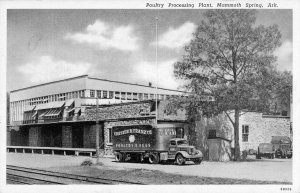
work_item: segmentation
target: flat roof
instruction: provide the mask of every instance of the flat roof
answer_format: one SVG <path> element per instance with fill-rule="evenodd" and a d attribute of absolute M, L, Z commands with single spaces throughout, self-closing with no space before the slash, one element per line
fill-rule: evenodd
<path fill-rule="evenodd" d="M 29 89 L 41 86 L 43 86 L 55 83 L 67 81 L 75 79 L 84 78 L 92 79 L 97 80 L 108 82 L 110 82 L 122 84 L 137 86 L 139 86 L 151 88 L 156 88 L 156 87 L 144 85 L 140 84 L 124 82 L 111 80 L 103 79 L 94 77 L 90 77 L 91 76 L 87 75 L 88 74 L 84 75 L 68 78 L 60 80 L 53 81 L 45 83 L 35 85 L 22 88 L 13 90 L 9 92 L 11 93 L 15 92 Z M 158 87 L 158 89 L 172 91 L 180 92 L 184 93 L 188 93 L 186 91 L 182 91 L 178 90 L 164 88 Z"/>
<path fill-rule="evenodd" d="M 88 77 L 88 75 L 80 75 L 82 76 L 78 76 L 65 79 L 53 81 L 45 83 L 35 85 L 22 88 L 18 89 L 17 89 L 10 91 L 11 93 L 14 92 L 24 90 L 33 88 L 41 86 L 43 86 L 55 83 L 67 81 L 75 79 L 83 78 L 84 77 Z"/>
<path fill-rule="evenodd" d="M 139 86 L 151 88 L 156 88 L 156 87 L 150 86 L 139 84 L 135 83 L 131 83 L 118 81 L 103 79 L 93 77 L 89 77 L 87 78 L 92 79 L 104 81 L 117 83 L 130 85 Z M 159 89 L 173 91 L 187 93 L 184 91 L 177 90 L 171 89 L 170 89 L 158 87 L 157 88 Z"/>

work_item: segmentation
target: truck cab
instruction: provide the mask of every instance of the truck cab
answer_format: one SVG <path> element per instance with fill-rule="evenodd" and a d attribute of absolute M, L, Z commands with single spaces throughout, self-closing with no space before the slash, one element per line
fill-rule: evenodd
<path fill-rule="evenodd" d="M 269 143 L 260 143 L 258 149 L 256 156 L 257 159 L 261 159 L 261 157 L 266 157 L 270 159 L 274 159 L 275 155 L 275 146 L 273 144 Z"/>
<path fill-rule="evenodd" d="M 271 144 L 272 143 L 274 145 L 275 149 L 275 157 L 278 158 L 292 158 L 292 142 L 288 136 L 272 136 Z"/>
<path fill-rule="evenodd" d="M 176 162 L 179 166 L 180 165 L 184 164 L 187 161 L 192 161 L 196 164 L 200 164 L 203 158 L 203 157 L 202 153 L 198 150 L 196 150 L 194 146 L 191 146 L 189 145 L 187 140 L 183 138 L 171 138 L 169 142 L 168 159 L 171 160 L 175 160 L 175 164 Z"/>

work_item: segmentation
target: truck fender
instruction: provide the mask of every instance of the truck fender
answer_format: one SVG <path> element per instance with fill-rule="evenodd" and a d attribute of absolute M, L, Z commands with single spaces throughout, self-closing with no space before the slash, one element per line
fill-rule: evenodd
<path fill-rule="evenodd" d="M 186 158 L 186 157 L 191 156 L 185 151 L 178 151 L 177 153 L 176 151 L 176 155 L 175 158 L 178 154 L 182 154 L 182 156 Z"/>

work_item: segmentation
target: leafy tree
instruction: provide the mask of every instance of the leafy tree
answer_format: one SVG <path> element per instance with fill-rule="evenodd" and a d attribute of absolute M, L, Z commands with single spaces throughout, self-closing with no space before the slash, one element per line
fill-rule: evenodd
<path fill-rule="evenodd" d="M 194 113 L 198 107 L 203 111 L 217 114 L 221 112 L 225 112 L 234 128 L 235 159 L 240 160 L 239 129 L 239 118 L 242 110 L 260 106 L 260 104 L 262 109 L 267 108 L 265 104 L 272 91 L 272 84 L 275 78 L 273 74 L 276 70 L 272 64 L 277 60 L 273 54 L 274 50 L 281 45 L 281 34 L 276 25 L 266 27 L 261 25 L 257 26 L 255 24 L 256 19 L 255 10 L 210 10 L 204 13 L 204 19 L 199 25 L 191 41 L 185 48 L 185 53 L 180 61 L 174 63 L 174 73 L 177 78 L 185 80 L 185 88 L 192 93 L 188 98 L 189 105 Z M 200 97 L 208 95 L 215 97 L 215 102 L 211 103 L 206 102 Z M 234 111 L 234 117 L 229 116 L 230 111 Z"/>

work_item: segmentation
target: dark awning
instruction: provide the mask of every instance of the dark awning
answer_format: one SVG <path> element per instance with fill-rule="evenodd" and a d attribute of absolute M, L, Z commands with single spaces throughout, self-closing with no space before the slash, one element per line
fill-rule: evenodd
<path fill-rule="evenodd" d="M 65 101 L 56 101 L 58 102 L 53 102 L 52 105 L 51 109 L 52 108 L 61 108 L 65 103 Z"/>
<path fill-rule="evenodd" d="M 50 103 L 43 103 L 45 104 L 40 104 L 36 105 L 36 106 L 35 110 L 48 109 L 52 108 L 52 104 Z"/>
<path fill-rule="evenodd" d="M 58 116 L 60 114 L 61 110 L 62 109 L 52 109 L 51 112 L 48 113 L 44 116 L 47 117 L 54 116 Z"/>
<path fill-rule="evenodd" d="M 38 104 L 35 109 L 35 110 L 50 109 L 57 108 L 61 108 L 65 103 L 65 101 L 58 101 L 56 102 L 46 103 L 42 104 Z"/>
<path fill-rule="evenodd" d="M 37 114 L 37 111 L 35 111 L 35 112 L 32 116 L 33 119 Z"/>

